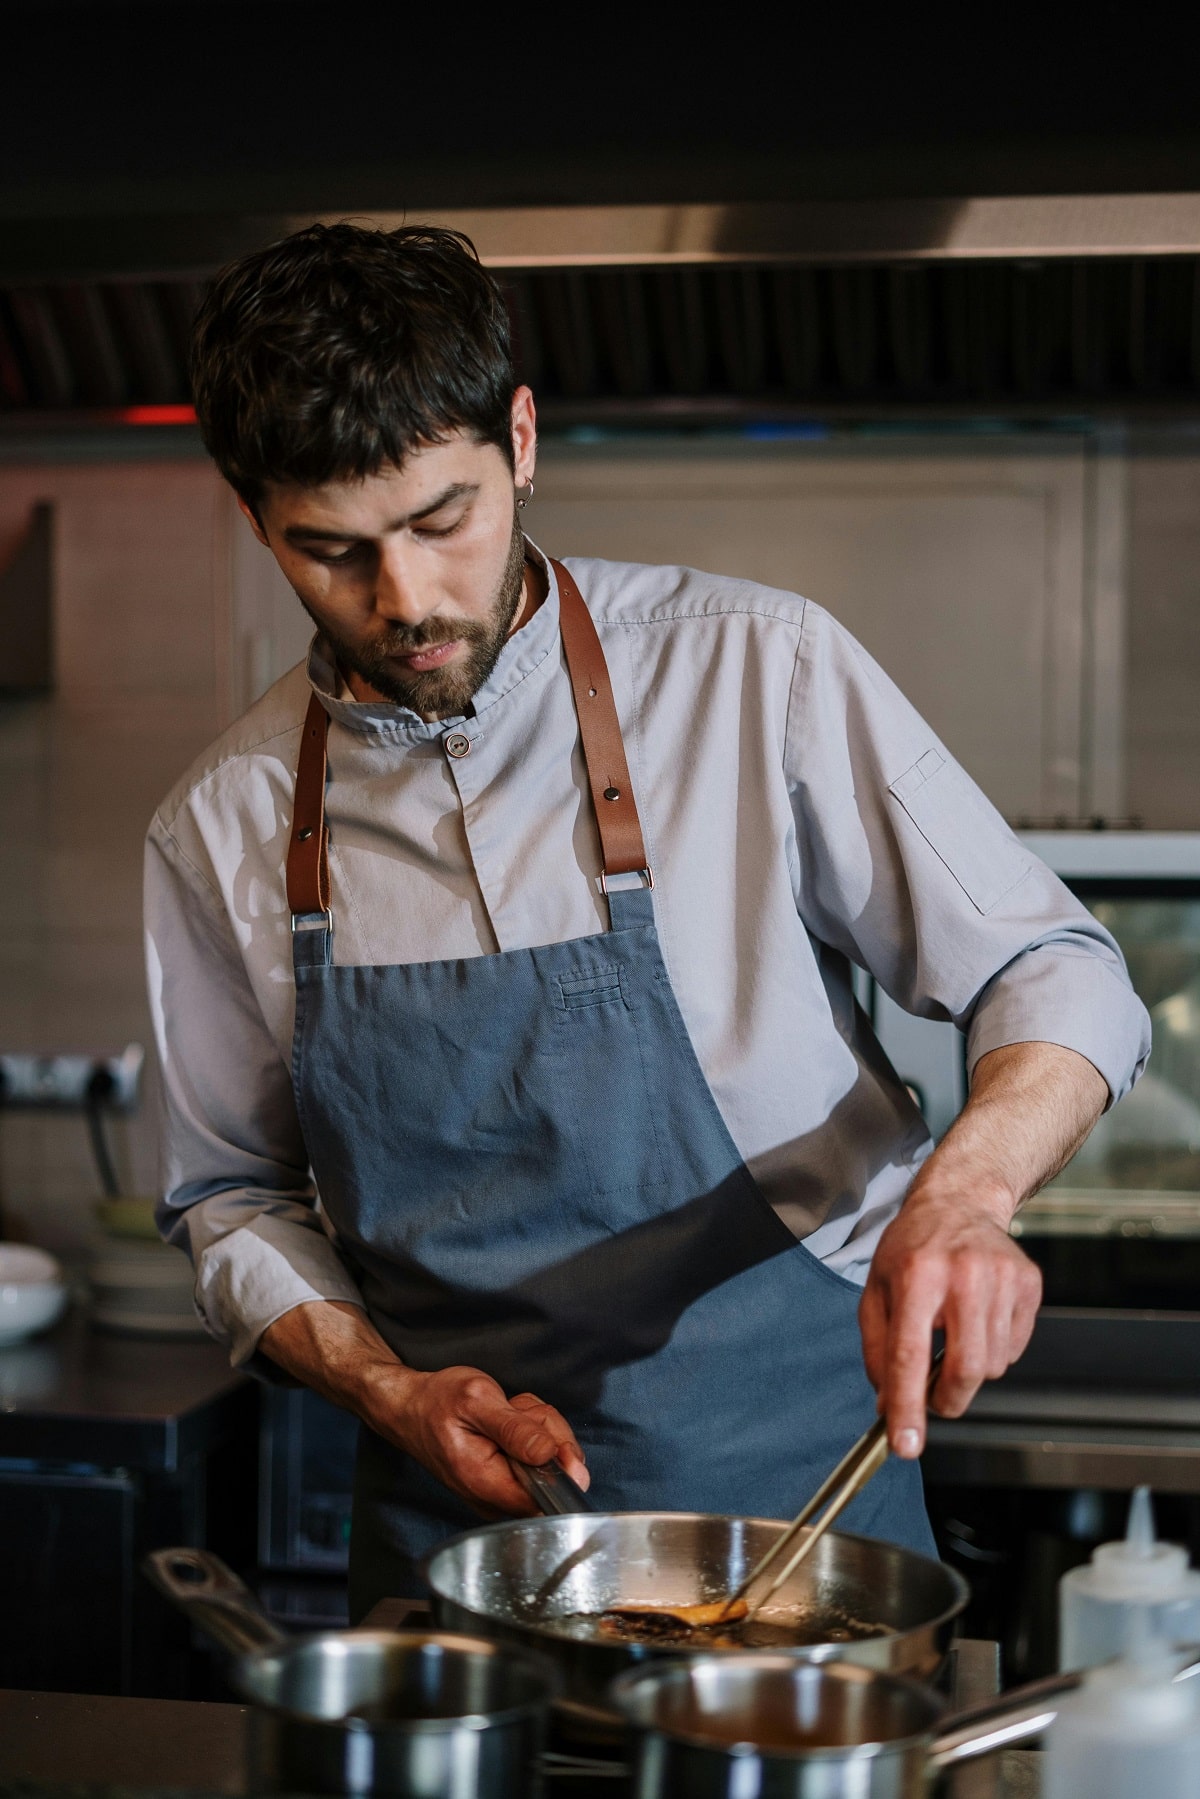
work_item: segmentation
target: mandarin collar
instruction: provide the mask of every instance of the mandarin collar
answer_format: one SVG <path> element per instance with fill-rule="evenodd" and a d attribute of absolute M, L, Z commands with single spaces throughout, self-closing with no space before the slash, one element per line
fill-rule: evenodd
<path fill-rule="evenodd" d="M 327 640 L 318 631 L 309 648 L 306 669 L 308 682 L 332 720 L 356 732 L 415 743 L 440 737 L 466 715 L 427 722 L 409 708 L 385 700 L 359 701 L 353 698 L 340 673 Z M 526 537 L 526 556 L 543 570 L 549 583 L 546 598 L 526 623 L 506 641 L 489 676 L 473 695 L 472 714 L 478 719 L 528 677 L 556 647 L 559 637 L 559 593 L 556 575 L 548 558 Z"/>

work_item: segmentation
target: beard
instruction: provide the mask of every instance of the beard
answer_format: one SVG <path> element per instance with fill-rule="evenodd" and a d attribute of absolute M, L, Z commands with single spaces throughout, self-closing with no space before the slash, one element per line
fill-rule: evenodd
<path fill-rule="evenodd" d="M 524 537 L 516 518 L 502 577 L 485 618 L 479 620 L 437 616 L 415 626 L 392 625 L 370 644 L 354 643 L 335 635 L 326 622 L 310 614 L 333 650 L 342 673 L 352 672 L 389 701 L 426 717 L 451 717 L 465 714 L 473 697 L 492 672 L 511 629 L 523 596 Z M 446 667 L 398 674 L 389 659 L 426 650 L 450 641 L 461 641 L 466 652 Z"/>

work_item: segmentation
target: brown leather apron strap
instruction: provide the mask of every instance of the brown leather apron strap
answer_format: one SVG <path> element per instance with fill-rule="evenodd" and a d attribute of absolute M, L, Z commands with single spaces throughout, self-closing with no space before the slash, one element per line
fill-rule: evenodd
<path fill-rule="evenodd" d="M 560 562 L 553 565 L 559 585 L 561 635 L 578 718 L 604 863 L 603 878 L 635 871 L 650 872 L 607 666 L 592 618 L 574 579 Z M 309 699 L 297 765 L 293 821 L 286 866 L 286 887 L 289 910 L 295 917 L 329 912 L 328 832 L 325 823 L 328 715 L 315 692 Z"/>
<path fill-rule="evenodd" d="M 325 809 L 328 715 L 315 692 L 311 695 L 303 728 L 296 775 L 293 821 L 286 866 L 287 905 L 294 916 L 329 911 L 330 896 Z"/>
<path fill-rule="evenodd" d="M 559 586 L 561 635 L 575 703 L 603 856 L 605 877 L 633 871 L 650 871 L 606 661 L 590 612 L 571 574 L 559 561 L 551 561 Z"/>

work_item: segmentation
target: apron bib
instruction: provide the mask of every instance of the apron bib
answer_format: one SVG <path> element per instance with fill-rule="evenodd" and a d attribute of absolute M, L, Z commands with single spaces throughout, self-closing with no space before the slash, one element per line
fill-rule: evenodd
<path fill-rule="evenodd" d="M 404 1362 L 422 1371 L 467 1364 L 490 1373 L 510 1395 L 530 1390 L 568 1417 L 588 1460 L 598 1510 L 684 1510 L 791 1517 L 875 1415 L 875 1398 L 862 1366 L 857 1287 L 826 1268 L 785 1228 L 744 1165 L 702 1073 L 664 966 L 654 920 L 652 884 L 606 666 L 589 612 L 570 574 L 557 562 L 563 640 L 601 840 L 611 929 L 579 940 L 448 961 L 384 966 L 333 965 L 324 807 L 327 715 L 314 694 L 303 732 L 288 871 L 296 988 L 293 1078 L 300 1120 L 321 1199 L 375 1327 Z M 420 1592 L 419 1561 L 442 1539 L 480 1520 L 422 1467 L 365 1428 L 361 1431 L 351 1539 L 351 1617 L 360 1617 L 379 1597 Z M 934 1554 L 917 1465 L 892 1459 L 847 1510 L 844 1526 Z M 608 878 L 637 873 L 649 884 L 611 889 Z"/>

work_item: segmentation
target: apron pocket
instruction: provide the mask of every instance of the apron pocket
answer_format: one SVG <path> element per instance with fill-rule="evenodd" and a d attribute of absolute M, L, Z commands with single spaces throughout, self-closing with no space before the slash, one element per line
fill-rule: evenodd
<path fill-rule="evenodd" d="M 573 1010 L 610 1003 L 626 1003 L 619 964 L 611 967 L 556 977 L 563 1010 Z"/>

